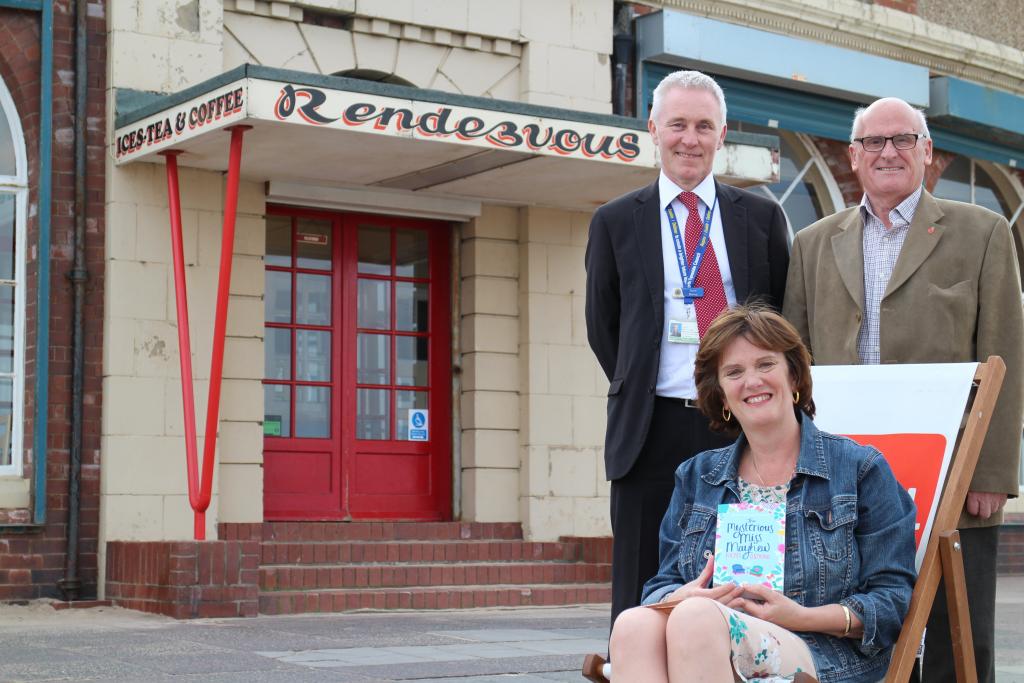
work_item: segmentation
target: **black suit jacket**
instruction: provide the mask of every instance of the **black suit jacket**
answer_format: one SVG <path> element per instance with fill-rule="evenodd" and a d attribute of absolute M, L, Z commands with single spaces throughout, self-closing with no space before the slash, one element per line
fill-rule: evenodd
<path fill-rule="evenodd" d="M 587 283 L 585 311 L 589 343 L 609 380 L 605 450 L 606 477 L 611 481 L 625 476 L 636 462 L 648 432 L 654 404 L 664 320 L 664 279 L 658 182 L 617 198 L 599 208 L 592 217 L 585 259 Z M 780 206 L 766 197 L 716 182 L 718 202 L 737 302 L 764 301 L 779 309 L 782 304 L 789 260 L 787 223 Z"/>

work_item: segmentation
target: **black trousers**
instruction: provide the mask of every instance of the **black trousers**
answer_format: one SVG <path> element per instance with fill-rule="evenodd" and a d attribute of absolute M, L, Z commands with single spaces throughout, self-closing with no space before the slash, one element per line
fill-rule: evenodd
<path fill-rule="evenodd" d="M 995 683 L 994 654 L 997 550 L 999 526 L 978 528 L 960 529 L 960 533 L 977 673 L 979 683 Z M 927 627 L 921 680 L 930 683 L 954 683 L 956 679 L 949 625 L 949 618 L 944 583 L 940 582 Z"/>
<path fill-rule="evenodd" d="M 655 403 L 651 425 L 637 462 L 625 477 L 611 482 L 610 501 L 613 542 L 611 624 L 621 611 L 639 605 L 643 584 L 657 573 L 659 565 L 659 528 L 674 489 L 674 473 L 679 464 L 699 452 L 731 443 L 731 437 L 710 432 L 706 418 L 695 409 L 687 407 L 679 400 L 657 397 Z"/>

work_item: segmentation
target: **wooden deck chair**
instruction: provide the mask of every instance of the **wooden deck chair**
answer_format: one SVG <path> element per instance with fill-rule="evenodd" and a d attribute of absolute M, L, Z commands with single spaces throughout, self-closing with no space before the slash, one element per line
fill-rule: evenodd
<path fill-rule="evenodd" d="M 999 356 L 990 356 L 986 362 L 977 364 L 972 392 L 968 400 L 963 425 L 958 437 L 953 458 L 940 499 L 930 535 L 920 540 L 926 547 L 908 611 L 885 678 L 884 683 L 907 683 L 911 674 L 940 579 L 944 577 L 956 673 L 958 683 L 977 683 L 977 679 L 963 565 L 958 534 L 956 528 L 1005 373 L 1005 364 Z M 598 654 L 586 655 L 582 669 L 582 677 L 594 683 L 611 683 L 611 666 Z M 818 683 L 814 677 L 800 673 L 793 683 Z"/>

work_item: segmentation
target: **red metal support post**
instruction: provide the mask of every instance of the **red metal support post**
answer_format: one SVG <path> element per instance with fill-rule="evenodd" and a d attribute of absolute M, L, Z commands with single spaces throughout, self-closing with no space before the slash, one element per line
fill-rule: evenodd
<path fill-rule="evenodd" d="M 186 282 L 183 249 L 180 198 L 177 163 L 177 156 L 182 152 L 175 150 L 160 153 L 165 157 L 168 188 L 168 200 L 171 228 L 171 242 L 173 261 L 181 379 L 182 389 L 189 503 L 195 510 L 199 499 L 199 473 L 197 457 L 197 446 L 194 397 Z"/>
<path fill-rule="evenodd" d="M 202 469 L 200 477 L 197 455 L 196 418 L 194 403 L 186 287 L 176 155 L 181 152 L 174 151 L 166 152 L 169 204 L 172 234 L 172 248 L 174 264 L 176 308 L 179 327 L 179 349 L 182 385 L 189 501 L 194 511 L 194 540 L 205 540 L 205 514 L 211 499 L 214 459 L 217 438 L 225 340 L 241 160 L 243 133 L 251 126 L 237 125 L 229 128 L 231 139 L 226 187 L 218 284 L 212 345 L 212 354 Z"/>

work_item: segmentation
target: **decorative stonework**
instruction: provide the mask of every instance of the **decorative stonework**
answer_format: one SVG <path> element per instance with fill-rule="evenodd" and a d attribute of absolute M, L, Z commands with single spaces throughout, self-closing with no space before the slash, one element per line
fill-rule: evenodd
<path fill-rule="evenodd" d="M 791 36 L 797 36 L 926 67 L 935 74 L 955 76 L 1011 92 L 1024 93 L 1024 52 L 887 7 L 850 0 L 663 0 L 664 7 Z"/>
<path fill-rule="evenodd" d="M 354 33 L 362 33 L 435 45 L 517 57 L 522 56 L 523 44 L 508 39 L 469 32 L 464 32 L 364 16 L 346 15 L 340 12 L 332 12 L 348 24 L 347 28 Z M 293 2 L 289 0 L 224 0 L 224 10 L 296 22 L 304 22 L 309 2 Z"/>

